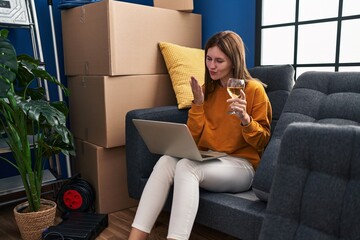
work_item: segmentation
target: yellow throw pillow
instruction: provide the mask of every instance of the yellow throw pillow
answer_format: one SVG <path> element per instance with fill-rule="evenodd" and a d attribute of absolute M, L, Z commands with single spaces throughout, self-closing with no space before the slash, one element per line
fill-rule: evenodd
<path fill-rule="evenodd" d="M 205 54 L 203 49 L 192 48 L 188 47 L 180 46 L 175 44 L 164 42 L 160 42 L 159 46 L 165 62 L 170 76 L 176 97 L 179 109 L 189 108 L 193 99 L 193 95 L 191 89 L 190 83 L 189 82 L 192 75 L 198 80 L 200 85 L 204 85 L 205 65 Z"/>

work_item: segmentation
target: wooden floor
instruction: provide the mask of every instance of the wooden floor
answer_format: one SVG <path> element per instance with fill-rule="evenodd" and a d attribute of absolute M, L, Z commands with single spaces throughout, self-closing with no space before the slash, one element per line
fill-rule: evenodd
<path fill-rule="evenodd" d="M 132 221 L 136 212 L 136 208 L 131 208 L 109 214 L 109 226 L 104 230 L 101 233 L 95 240 L 118 240 L 127 239 Z M 15 205 L 0 206 L 0 239 L 13 240 L 17 240 L 21 239 L 20 234 L 16 225 L 13 213 L 13 209 Z M 195 223 L 190 240 L 235 240 L 236 238 L 226 235 L 222 233 L 206 227 Z M 169 214 L 166 212 L 162 212 L 148 240 L 159 240 L 166 239 L 167 230 L 169 218 Z M 59 217 L 56 221 L 62 221 Z"/>

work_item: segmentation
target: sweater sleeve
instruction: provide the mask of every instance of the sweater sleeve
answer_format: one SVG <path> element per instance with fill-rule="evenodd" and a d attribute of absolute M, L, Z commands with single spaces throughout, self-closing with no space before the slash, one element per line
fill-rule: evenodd
<path fill-rule="evenodd" d="M 202 104 L 200 105 L 192 103 L 191 107 L 188 113 L 188 117 L 187 124 L 192 135 L 196 143 L 198 143 L 202 133 L 205 122 L 204 105 Z"/>
<path fill-rule="evenodd" d="M 256 102 L 248 112 L 252 120 L 247 126 L 243 126 L 243 134 L 245 141 L 259 151 L 263 151 L 268 142 L 270 138 L 270 122 L 272 118 L 272 112 L 271 105 L 265 91 L 262 87 L 255 90 L 254 102 Z"/>

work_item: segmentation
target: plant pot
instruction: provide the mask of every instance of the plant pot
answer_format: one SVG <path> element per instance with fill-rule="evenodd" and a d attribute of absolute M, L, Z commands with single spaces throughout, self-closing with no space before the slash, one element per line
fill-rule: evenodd
<path fill-rule="evenodd" d="M 18 205 L 14 208 L 14 212 L 15 218 L 23 240 L 40 240 L 42 236 L 43 231 L 50 226 L 54 225 L 56 213 L 57 206 L 55 202 L 50 200 L 41 199 L 41 206 L 39 211 L 35 212 L 26 212 L 28 207 L 28 202 L 22 203 Z"/>

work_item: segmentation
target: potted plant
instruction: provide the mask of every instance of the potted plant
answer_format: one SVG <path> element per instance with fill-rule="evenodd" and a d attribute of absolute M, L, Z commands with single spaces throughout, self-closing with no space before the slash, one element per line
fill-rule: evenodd
<path fill-rule="evenodd" d="M 26 194 L 28 207 L 26 211 L 30 213 L 40 212 L 41 206 L 41 191 L 44 166 L 47 159 L 54 154 L 74 154 L 74 144 L 72 135 L 66 125 L 66 118 L 68 111 L 66 104 L 63 102 L 51 102 L 44 99 L 45 92 L 43 88 L 38 86 L 36 83 L 39 79 L 48 81 L 61 87 L 66 96 L 69 91 L 44 69 L 41 65 L 39 61 L 27 55 L 17 55 L 14 47 L 8 39 L 8 30 L 4 29 L 0 31 L 0 127 L 2 131 L 2 136 L 10 147 L 13 157 L 12 159 L 7 159 L 2 156 L 0 158 L 4 160 L 13 166 L 19 171 Z M 14 207 L 15 217 L 19 207 Z M 28 238 L 21 233 L 23 238 Z"/>

